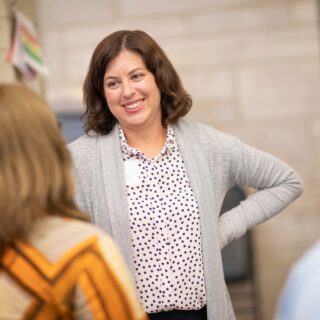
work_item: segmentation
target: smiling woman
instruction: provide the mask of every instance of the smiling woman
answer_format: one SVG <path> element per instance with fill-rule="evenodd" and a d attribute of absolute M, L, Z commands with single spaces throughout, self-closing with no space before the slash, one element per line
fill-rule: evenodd
<path fill-rule="evenodd" d="M 101 41 L 94 51 L 84 85 L 85 114 L 87 135 L 70 144 L 77 184 L 77 201 L 82 208 L 91 213 L 92 220 L 111 234 L 121 248 L 136 282 L 141 301 L 151 320 L 158 319 L 210 320 L 235 319 L 224 278 L 220 250 L 230 242 L 240 237 L 249 229 L 275 215 L 302 193 L 301 179 L 293 169 L 271 155 L 248 146 L 235 138 L 203 124 L 186 122 L 182 118 L 191 108 L 192 100 L 181 84 L 179 76 L 159 45 L 146 32 L 122 30 L 112 33 Z M 228 190 L 235 186 L 245 186 L 260 190 L 220 216 L 223 200 Z"/>
<path fill-rule="evenodd" d="M 140 55 L 127 50 L 123 50 L 108 64 L 104 78 L 104 91 L 109 110 L 119 123 L 130 145 L 136 147 L 151 157 L 157 155 L 161 150 L 164 144 L 166 135 L 166 129 L 162 126 L 161 117 L 161 100 L 160 91 L 156 83 L 154 75 L 147 69 Z M 146 147 L 149 143 L 145 143 L 147 139 L 152 139 L 153 151 Z"/>
<path fill-rule="evenodd" d="M 122 51 L 129 53 L 132 58 L 131 63 L 136 62 L 136 67 L 131 66 L 132 69 L 125 70 L 132 73 L 131 83 L 141 78 L 146 77 L 146 72 L 154 77 L 157 88 L 160 92 L 161 96 L 161 121 L 163 126 L 171 122 L 175 122 L 181 117 L 187 114 L 191 107 L 192 101 L 190 97 L 182 86 L 180 79 L 172 65 L 163 51 L 155 41 L 148 35 L 141 31 L 117 31 L 102 40 L 95 49 L 84 84 L 84 102 L 86 106 L 85 116 L 87 120 L 86 125 L 86 129 L 87 133 L 92 130 L 99 134 L 108 134 L 113 128 L 118 121 L 110 111 L 104 92 L 106 87 L 106 79 L 111 87 L 115 88 L 120 85 L 120 79 L 118 79 L 116 74 L 110 74 L 111 79 L 107 79 L 106 76 L 110 71 L 110 67 L 119 61 L 120 57 L 125 55 Z M 121 59 L 129 69 L 129 62 L 125 59 Z M 142 68 L 143 72 L 135 72 L 134 68 Z"/>

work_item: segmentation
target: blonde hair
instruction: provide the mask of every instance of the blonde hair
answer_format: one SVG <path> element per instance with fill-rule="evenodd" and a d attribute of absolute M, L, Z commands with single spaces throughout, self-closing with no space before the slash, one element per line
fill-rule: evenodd
<path fill-rule="evenodd" d="M 59 131 L 58 123 L 47 104 L 42 99 L 29 89 L 21 85 L 0 85 L 0 257 L 8 245 L 18 238 L 24 238 L 38 219 L 47 215 L 55 215 L 73 217 L 88 220 L 87 216 L 79 211 L 74 202 L 74 186 L 72 174 L 72 168 L 70 156 Z"/>

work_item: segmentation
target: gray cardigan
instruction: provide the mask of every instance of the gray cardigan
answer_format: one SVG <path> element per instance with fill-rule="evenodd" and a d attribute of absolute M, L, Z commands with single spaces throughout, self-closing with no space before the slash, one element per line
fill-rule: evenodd
<path fill-rule="evenodd" d="M 235 319 L 224 279 L 221 256 L 221 248 L 244 234 L 247 230 L 277 214 L 302 193 L 302 183 L 300 178 L 294 170 L 276 158 L 266 153 L 248 146 L 233 137 L 218 131 L 211 127 L 206 125 L 179 120 L 173 127 L 177 142 L 186 167 L 187 173 L 199 207 L 207 306 L 208 320 L 214 320 Z M 124 172 L 118 133 L 115 126 L 112 132 L 106 135 L 83 136 L 69 145 L 73 159 L 77 185 L 76 198 L 80 208 L 90 212 L 93 221 L 111 235 L 121 248 L 130 270 L 134 273 Z M 235 185 L 251 187 L 258 190 L 239 205 L 219 217 L 220 210 L 226 192 Z"/>

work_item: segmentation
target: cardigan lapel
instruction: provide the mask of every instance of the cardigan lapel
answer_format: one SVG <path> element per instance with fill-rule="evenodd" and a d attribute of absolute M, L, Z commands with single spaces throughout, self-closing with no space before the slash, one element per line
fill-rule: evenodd
<path fill-rule="evenodd" d="M 110 230 L 109 232 L 113 238 L 118 244 L 122 251 L 130 270 L 133 275 L 134 269 L 133 265 L 132 244 L 130 234 L 130 228 L 126 190 L 123 164 L 117 126 L 115 126 L 110 134 L 99 137 L 98 148 L 99 165 L 102 170 L 97 170 L 96 172 L 97 176 L 101 171 L 103 175 L 96 177 L 99 182 L 98 185 L 103 187 L 103 195 L 102 199 L 98 199 L 99 203 L 98 205 L 101 213 L 106 212 L 109 218 Z"/>
<path fill-rule="evenodd" d="M 186 169 L 199 209 L 203 260 L 205 278 L 206 292 L 206 296 L 208 304 L 208 311 L 209 318 L 214 315 L 215 319 L 225 319 L 224 313 L 219 302 L 221 292 L 217 293 L 215 288 L 221 288 L 221 279 L 217 279 L 216 274 L 221 274 L 222 270 L 219 241 L 217 223 L 218 216 L 216 212 L 213 187 L 214 183 L 212 173 L 205 149 L 196 135 L 197 131 L 192 128 L 192 124 L 180 119 L 177 124 L 173 126 L 176 138 Z"/>
<path fill-rule="evenodd" d="M 196 132 L 190 128 L 191 124 L 183 120 L 179 120 L 177 124 L 173 126 L 178 146 L 185 164 L 188 176 L 199 207 L 201 224 L 205 223 L 205 219 L 210 219 L 210 221 L 214 221 L 214 214 L 215 210 L 214 205 L 214 191 L 212 186 L 214 185 L 213 179 L 209 162 L 207 158 L 206 152 L 199 140 L 196 136 Z M 203 213 L 207 213 L 211 213 L 209 217 L 205 217 Z"/>

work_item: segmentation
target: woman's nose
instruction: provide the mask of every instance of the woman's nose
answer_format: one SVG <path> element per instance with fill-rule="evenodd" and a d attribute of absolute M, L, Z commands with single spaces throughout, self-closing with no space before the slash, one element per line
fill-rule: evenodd
<path fill-rule="evenodd" d="M 124 97 L 129 98 L 127 97 L 131 97 L 134 93 L 135 92 L 134 88 L 130 82 L 126 82 L 124 83 L 123 84 L 123 93 Z"/>

